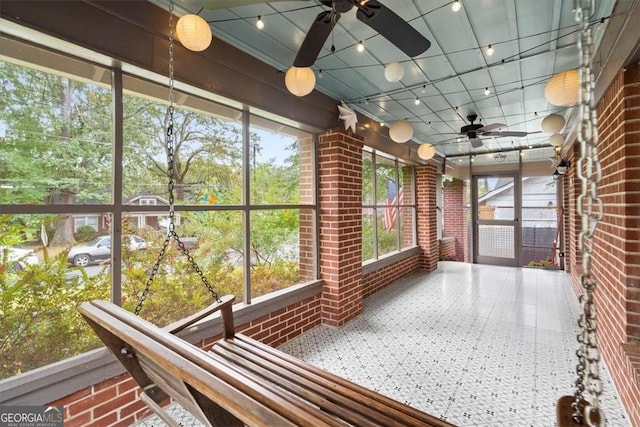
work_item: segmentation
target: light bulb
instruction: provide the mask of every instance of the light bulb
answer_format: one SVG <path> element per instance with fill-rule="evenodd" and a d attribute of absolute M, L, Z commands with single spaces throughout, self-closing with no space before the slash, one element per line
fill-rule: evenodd
<path fill-rule="evenodd" d="M 320 68 L 318 75 L 318 78 L 321 79 L 324 77 L 323 72 Z"/>
<path fill-rule="evenodd" d="M 490 90 L 487 86 L 484 91 L 484 95 L 487 96 L 492 92 Z"/>
<path fill-rule="evenodd" d="M 260 30 L 262 30 L 264 27 L 264 23 L 261 17 L 262 16 L 258 16 L 258 19 L 256 23 L 256 27 Z"/>
<path fill-rule="evenodd" d="M 419 105 L 420 103 L 419 97 L 418 99 L 417 96 L 414 102 L 415 105 Z"/>
<path fill-rule="evenodd" d="M 365 49 L 363 43 L 363 41 L 360 41 L 357 46 L 357 51 L 359 52 L 363 52 Z"/>
<path fill-rule="evenodd" d="M 486 52 L 487 56 L 491 56 L 494 55 L 495 51 L 491 44 L 489 44 L 487 49 Z"/>
<path fill-rule="evenodd" d="M 451 6 L 451 8 L 453 12 L 457 12 L 460 10 L 461 6 L 461 4 L 459 0 L 454 0 L 454 1 Z"/>

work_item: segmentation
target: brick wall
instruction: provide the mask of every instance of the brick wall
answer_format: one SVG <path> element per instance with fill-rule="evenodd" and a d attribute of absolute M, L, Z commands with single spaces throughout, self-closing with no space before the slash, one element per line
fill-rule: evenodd
<path fill-rule="evenodd" d="M 420 265 L 420 255 L 416 254 L 393 264 L 379 269 L 367 275 L 363 276 L 363 297 L 366 297 L 390 285 L 396 280 L 413 273 L 419 269 Z"/>
<path fill-rule="evenodd" d="M 451 237 L 455 238 L 455 261 L 469 262 L 468 233 L 468 228 L 467 217 L 468 211 L 467 206 L 466 183 L 461 180 L 455 179 L 452 181 L 448 181 L 443 187 L 443 211 L 442 215 L 443 221 L 444 237 Z"/>
<path fill-rule="evenodd" d="M 318 187 L 320 219 L 319 227 L 320 231 L 319 253 L 320 265 L 320 278 L 324 280 L 322 311 L 323 323 L 338 327 L 362 312 L 362 156 L 363 138 L 341 129 L 334 129 L 320 136 L 318 143 L 318 167 L 319 183 Z"/>
<path fill-rule="evenodd" d="M 300 281 L 313 280 L 316 276 L 316 271 L 314 247 L 315 233 L 315 211 L 311 209 L 301 209 L 299 213 L 299 273 Z M 315 204 L 315 144 L 313 138 L 309 137 L 298 140 L 299 148 L 299 200 L 301 204 Z"/>
<path fill-rule="evenodd" d="M 127 373 L 114 378 L 78 391 L 61 399 L 46 404 L 49 405 L 63 405 L 65 412 L 64 417 L 65 427 L 98 426 L 106 426 L 123 427 L 148 416 L 151 412 L 142 401 L 138 399 L 141 390 Z M 270 345 L 277 346 L 320 324 L 321 317 L 320 298 L 316 297 L 303 300 L 282 309 L 243 325 L 238 325 L 235 329 L 246 335 Z M 207 349 L 213 343 L 222 337 L 218 335 L 199 343 L 200 347 Z"/>
<path fill-rule="evenodd" d="M 636 65 L 622 72 L 604 96 L 598 107 L 599 137 L 599 157 L 602 167 L 602 180 L 599 186 L 599 193 L 604 205 L 604 214 L 594 234 L 594 248 L 592 260 L 592 271 L 598 285 L 595 295 L 598 312 L 598 343 L 624 407 L 629 415 L 631 425 L 640 425 L 640 213 L 639 207 L 640 193 L 640 66 Z M 581 227 L 575 206 L 569 206 L 569 233 L 570 259 L 569 266 L 577 289 L 581 258 L 577 248 L 577 238 Z M 571 178 L 574 184 L 569 192 L 569 200 L 575 201 L 580 189 L 580 182 L 573 171 Z M 577 169 L 577 163 L 572 160 L 572 169 Z M 573 159 L 578 155 L 574 151 Z"/>
<path fill-rule="evenodd" d="M 427 165 L 416 168 L 416 186 L 417 190 L 416 194 L 417 212 L 418 245 L 421 251 L 420 260 L 420 268 L 430 272 L 436 269 L 439 256 L 439 251 L 437 235 L 437 191 L 436 187 L 437 179 L 437 168 L 433 165 Z"/>
<path fill-rule="evenodd" d="M 456 239 L 453 237 L 448 237 L 441 239 L 440 244 L 439 260 L 457 260 L 456 247 Z"/>

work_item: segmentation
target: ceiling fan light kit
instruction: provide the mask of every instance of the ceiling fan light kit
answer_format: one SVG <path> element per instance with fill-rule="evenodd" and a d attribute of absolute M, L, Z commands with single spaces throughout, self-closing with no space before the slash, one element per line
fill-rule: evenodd
<path fill-rule="evenodd" d="M 567 107 L 575 105 L 579 98 L 579 87 L 580 83 L 579 74 L 577 69 L 570 69 L 558 73 L 551 78 L 547 83 L 544 90 L 545 96 L 548 102 L 556 106 Z"/>
<path fill-rule="evenodd" d="M 210 26 L 203 18 L 198 15 L 192 14 L 186 14 L 179 19 L 176 25 L 176 35 L 181 44 L 189 50 L 198 52 L 207 49 L 211 43 L 212 39 L 212 35 Z"/>
<path fill-rule="evenodd" d="M 294 95 L 299 97 L 303 97 L 312 92 L 315 86 L 316 80 L 313 70 L 309 67 L 301 67 L 291 66 L 285 75 L 285 85 L 288 91 Z"/>
<path fill-rule="evenodd" d="M 565 121 L 564 117 L 558 114 L 550 114 L 544 118 L 541 123 L 541 128 L 543 132 L 553 134 L 557 133 L 565 126 Z"/>
<path fill-rule="evenodd" d="M 409 121 L 405 120 L 399 120 L 392 123 L 389 129 L 389 135 L 392 140 L 397 143 L 404 143 L 408 141 L 412 138 L 414 132 L 413 127 Z"/>

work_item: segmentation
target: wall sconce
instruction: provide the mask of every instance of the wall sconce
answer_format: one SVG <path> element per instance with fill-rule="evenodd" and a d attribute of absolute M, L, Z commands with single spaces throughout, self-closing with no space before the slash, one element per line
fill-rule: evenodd
<path fill-rule="evenodd" d="M 556 169 L 556 170 L 560 175 L 564 175 L 567 171 L 571 163 L 564 159 L 562 159 L 560 163 L 558 165 Z"/>

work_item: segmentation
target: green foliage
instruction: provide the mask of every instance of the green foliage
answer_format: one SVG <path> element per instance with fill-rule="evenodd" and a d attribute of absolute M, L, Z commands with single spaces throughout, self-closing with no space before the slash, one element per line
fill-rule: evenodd
<path fill-rule="evenodd" d="M 80 302 L 98 298 L 109 298 L 109 283 L 105 274 L 95 276 L 90 278 L 83 274 L 71 281 L 67 281 L 66 276 L 67 271 L 66 250 L 51 257 L 46 248 L 42 248 L 42 263 L 35 265 L 27 265 L 24 270 L 12 272 L 8 269 L 0 268 L 0 350 L 0 378 L 4 378 L 72 356 L 100 345 L 99 341 L 86 322 L 81 319 L 76 307 Z M 0 221 L 0 236 L 2 241 L 16 241 L 21 233 L 20 229 L 8 221 L 6 216 L 1 216 Z"/>
<path fill-rule="evenodd" d="M 528 265 L 528 266 L 533 267 L 548 267 L 553 265 L 553 261 L 549 259 L 545 259 L 547 260 L 542 260 L 536 261 L 534 260 L 529 262 Z"/>
<path fill-rule="evenodd" d="M 97 233 L 97 232 L 92 226 L 88 225 L 84 225 L 79 227 L 75 234 L 75 237 L 77 241 L 88 241 L 96 237 Z"/>

